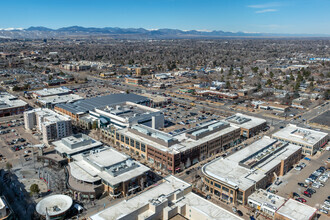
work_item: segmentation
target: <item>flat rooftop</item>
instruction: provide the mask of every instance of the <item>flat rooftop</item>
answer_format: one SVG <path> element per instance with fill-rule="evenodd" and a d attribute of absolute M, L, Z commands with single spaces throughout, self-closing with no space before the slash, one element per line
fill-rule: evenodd
<path fill-rule="evenodd" d="M 167 199 L 171 202 L 171 205 L 163 208 L 170 210 L 176 206 L 181 207 L 187 206 L 187 209 L 193 209 L 207 218 L 212 219 L 226 220 L 229 219 L 241 219 L 241 218 L 222 208 L 204 199 L 190 191 L 191 185 L 173 176 L 169 176 L 164 178 L 163 182 L 140 194 L 116 204 L 90 217 L 93 220 L 102 220 L 119 219 L 128 215 L 138 210 L 138 212 L 134 219 L 145 219 L 155 214 L 148 206 L 152 204 L 156 205 Z M 177 192 L 184 192 L 185 195 L 179 196 L 176 201 L 174 197 L 170 198 L 170 196 Z"/>
<path fill-rule="evenodd" d="M 104 107 L 113 104 L 117 104 L 122 103 L 128 101 L 133 102 L 139 104 L 149 101 L 149 98 L 142 96 L 130 93 L 130 94 L 123 93 L 119 93 L 117 94 L 113 94 L 105 96 L 97 97 L 88 99 L 80 100 L 74 103 L 58 104 L 57 107 L 62 108 L 74 114 L 80 114 L 85 113 L 96 108 Z"/>
<path fill-rule="evenodd" d="M 305 204 L 292 199 L 290 199 L 286 201 L 286 203 L 279 208 L 276 213 L 281 214 L 281 215 L 286 217 L 286 218 L 294 220 L 301 219 L 311 219 L 311 218 L 315 213 L 317 210 L 317 209 L 312 207 Z"/>
<path fill-rule="evenodd" d="M 42 97 L 58 95 L 70 93 L 71 91 L 70 89 L 61 87 L 57 87 L 59 88 L 51 88 L 49 89 L 45 88 L 41 90 L 38 90 L 32 92 L 38 96 Z"/>
<path fill-rule="evenodd" d="M 272 135 L 273 138 L 282 139 L 286 139 L 293 142 L 300 143 L 306 145 L 314 145 L 327 136 L 328 136 L 328 133 L 317 131 L 310 129 L 302 128 L 292 124 L 289 124 L 289 125 L 282 129 Z"/>
<path fill-rule="evenodd" d="M 17 97 L 6 92 L 0 92 L 0 110 L 5 109 L 21 107 L 26 106 L 27 104 L 26 102 L 17 98 Z"/>
<path fill-rule="evenodd" d="M 103 145 L 102 142 L 95 140 L 88 136 L 88 140 L 86 140 L 85 136 L 79 137 L 77 137 L 77 133 L 76 135 L 69 136 L 57 141 L 52 142 L 52 145 L 54 145 L 56 151 L 62 154 L 64 154 L 64 153 L 68 155 L 76 154 L 81 152 L 86 151 L 97 148 Z"/>
<path fill-rule="evenodd" d="M 262 206 L 275 212 L 286 200 L 285 198 L 274 194 L 262 189 L 259 189 L 256 191 L 248 197 L 249 202 L 251 200 L 255 203 L 256 203 L 260 206 Z"/>
<path fill-rule="evenodd" d="M 203 166 L 202 171 L 205 175 L 217 180 L 233 188 L 239 188 L 243 190 L 246 190 L 265 177 L 265 173 L 277 166 L 283 160 L 299 150 L 302 147 L 291 144 L 287 144 L 277 147 L 275 146 L 282 143 L 266 136 L 243 149 L 225 158 L 218 158 Z M 254 163 L 250 164 L 251 163 L 246 164 L 246 162 L 252 159 Z"/>
<path fill-rule="evenodd" d="M 66 116 L 59 114 L 56 112 L 50 109 L 46 108 L 36 108 L 38 109 L 33 109 L 29 111 L 26 111 L 26 113 L 34 113 L 38 115 L 43 117 L 43 123 L 51 123 L 59 121 L 63 121 L 72 120 L 67 116 Z"/>
<path fill-rule="evenodd" d="M 74 162 L 69 163 L 71 175 L 77 179 L 82 180 L 88 182 L 94 182 L 98 180 L 102 179 L 113 186 L 122 182 L 125 182 L 131 179 L 139 176 L 150 170 L 149 168 L 136 161 L 131 160 L 128 156 L 119 152 L 112 148 L 106 148 L 99 150 L 92 152 L 94 153 L 89 153 L 81 154 L 73 156 Z"/>
<path fill-rule="evenodd" d="M 241 113 L 237 113 L 237 114 L 231 116 L 225 119 L 225 121 L 229 122 L 238 126 L 245 129 L 250 129 L 260 125 L 267 122 L 266 121 L 266 120 L 259 118 L 242 114 Z"/>
<path fill-rule="evenodd" d="M 50 103 L 52 104 L 67 103 L 71 103 L 76 101 L 81 100 L 84 98 L 80 96 L 75 94 L 69 94 L 67 95 L 63 95 L 59 96 L 59 95 L 43 97 L 38 98 L 38 102 L 40 102 L 44 104 Z"/>
<path fill-rule="evenodd" d="M 118 104 L 114 105 L 111 105 L 103 107 L 98 108 L 98 110 L 100 110 L 106 113 L 108 113 L 119 117 L 126 118 L 131 118 L 136 117 L 141 115 L 145 115 L 149 113 L 156 112 L 160 112 L 159 110 L 151 108 L 146 106 L 140 105 L 130 102 L 127 102 Z"/>
<path fill-rule="evenodd" d="M 227 122 L 215 121 L 211 121 L 213 122 L 206 123 L 202 125 L 197 127 L 197 129 L 194 128 L 178 135 L 171 135 L 167 133 L 141 125 L 136 125 L 132 126 L 132 130 L 135 130 L 143 134 L 150 136 L 151 138 L 149 138 L 144 137 L 135 133 L 131 132 L 129 128 L 125 128 L 121 130 L 117 131 L 117 132 L 128 136 L 140 142 L 146 143 L 146 144 L 154 147 L 162 151 L 167 152 L 178 152 L 186 150 L 197 146 L 208 141 L 233 131 L 240 129 L 235 126 L 228 126 Z M 194 136 L 203 134 L 205 132 L 211 132 L 196 140 L 189 137 L 185 134 L 190 131 L 193 137 Z M 168 147 L 151 139 L 152 138 L 156 138 L 164 142 L 170 143 Z M 218 130 L 211 131 L 216 128 L 222 128 Z M 202 130 L 206 126 L 207 130 Z M 227 127 L 222 125 L 227 125 Z"/>

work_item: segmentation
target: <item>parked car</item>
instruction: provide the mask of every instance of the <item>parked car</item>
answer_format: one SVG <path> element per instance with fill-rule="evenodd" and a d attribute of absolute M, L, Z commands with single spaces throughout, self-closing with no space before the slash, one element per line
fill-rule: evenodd
<path fill-rule="evenodd" d="M 298 171 L 301 171 L 303 168 L 301 166 L 297 165 L 294 169 Z"/>
<path fill-rule="evenodd" d="M 311 188 L 307 188 L 306 191 L 310 193 L 311 194 L 317 193 L 316 192 L 316 190 Z"/>
<path fill-rule="evenodd" d="M 303 162 L 298 165 L 301 166 L 303 168 L 307 167 L 305 166 L 307 165 Z"/>
<path fill-rule="evenodd" d="M 319 189 L 320 187 L 320 185 L 315 183 L 314 184 L 313 182 L 312 187 Z"/>
<path fill-rule="evenodd" d="M 304 191 L 304 193 L 303 194 L 308 197 L 311 198 L 311 193 L 307 192 L 309 191 Z"/>
<path fill-rule="evenodd" d="M 327 199 L 324 203 L 325 205 L 330 206 L 330 203 Z"/>
<path fill-rule="evenodd" d="M 303 198 L 298 198 L 298 202 L 299 201 L 303 203 L 306 203 L 307 201 Z"/>
<path fill-rule="evenodd" d="M 319 212 L 326 214 L 328 214 L 328 211 L 323 209 L 319 209 Z"/>
<path fill-rule="evenodd" d="M 319 178 L 319 182 L 320 181 L 324 183 L 328 180 L 328 177 L 326 176 L 322 176 Z"/>
<path fill-rule="evenodd" d="M 294 192 L 293 191 L 293 196 L 296 197 L 300 197 L 300 195 L 298 193 Z"/>
<path fill-rule="evenodd" d="M 330 207 L 326 205 L 322 205 L 321 208 L 326 210 L 329 211 L 330 209 Z"/>
<path fill-rule="evenodd" d="M 299 186 L 307 188 L 308 185 L 304 183 L 300 182 L 298 182 L 298 184 Z"/>

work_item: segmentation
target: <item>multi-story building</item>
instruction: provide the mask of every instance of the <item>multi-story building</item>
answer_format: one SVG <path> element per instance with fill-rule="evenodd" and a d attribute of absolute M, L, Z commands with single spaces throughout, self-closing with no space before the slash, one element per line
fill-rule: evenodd
<path fill-rule="evenodd" d="M 158 168 L 174 173 L 182 171 L 184 168 L 203 160 L 210 156 L 218 153 L 240 142 L 240 129 L 235 126 L 231 126 L 228 122 L 216 121 L 214 120 L 193 128 L 184 133 L 179 134 L 174 136 L 164 132 L 142 125 L 137 125 L 116 131 L 115 138 L 115 144 L 119 147 L 126 148 L 132 153 L 138 155 L 147 160 Z"/>
<path fill-rule="evenodd" d="M 66 115 L 71 117 L 74 122 L 78 122 L 80 117 L 84 116 L 92 110 L 110 105 L 115 105 L 129 101 L 130 102 L 147 106 L 150 106 L 150 99 L 145 97 L 134 94 L 130 94 L 120 93 L 118 94 L 113 94 L 105 96 L 98 97 L 87 99 L 77 101 L 73 103 L 59 104 L 57 104 L 54 108 L 55 111 L 61 114 Z"/>
<path fill-rule="evenodd" d="M 329 136 L 328 133 L 317 131 L 310 129 L 302 128 L 292 124 L 289 124 L 289 125 L 275 133 L 271 136 L 275 139 L 288 142 L 302 147 L 302 153 L 305 155 L 313 155 L 321 148 L 327 144 L 329 140 Z"/>
<path fill-rule="evenodd" d="M 192 219 L 206 220 L 211 219 L 218 220 L 222 219 L 231 220 L 237 220 L 242 218 L 212 203 L 192 192 L 192 186 L 176 177 L 172 176 L 167 176 L 158 184 L 140 194 L 111 206 L 110 207 L 95 214 L 90 217 L 91 220 L 104 220 L 108 219 L 127 220 L 137 220 L 142 219 L 157 220 Z"/>
<path fill-rule="evenodd" d="M 226 121 L 241 128 L 241 136 L 243 136 L 245 138 L 249 138 L 257 134 L 261 131 L 266 128 L 267 124 L 266 120 L 259 118 L 242 114 L 241 113 L 237 113 L 237 114 L 231 116 L 225 119 L 225 121 Z"/>
<path fill-rule="evenodd" d="M 4 117 L 19 114 L 21 114 L 27 109 L 28 105 L 27 103 L 19 99 L 15 96 L 5 92 L 0 92 L 0 117 Z"/>
<path fill-rule="evenodd" d="M 269 138 L 266 136 L 237 152 L 225 158 L 218 158 L 203 166 L 202 171 L 204 176 L 203 181 L 208 192 L 212 194 L 219 199 L 232 204 L 246 204 L 249 196 L 258 188 L 265 188 L 268 184 L 273 182 L 278 176 L 282 176 L 287 173 L 289 169 L 301 159 L 301 147 L 295 145 Z"/>
<path fill-rule="evenodd" d="M 35 98 L 47 97 L 52 96 L 59 95 L 57 96 L 63 95 L 67 95 L 72 93 L 72 90 L 69 89 L 64 87 L 59 87 L 57 88 L 51 88 L 49 89 L 45 88 L 41 90 L 37 90 L 32 92 L 32 96 Z"/>
<path fill-rule="evenodd" d="M 55 105 L 59 104 L 72 103 L 76 101 L 81 100 L 84 98 L 80 96 L 75 94 L 69 94 L 67 95 L 58 95 L 43 97 L 41 97 L 37 99 L 37 103 L 41 106 L 47 108 L 54 108 Z"/>
<path fill-rule="evenodd" d="M 143 81 L 141 78 L 125 78 L 125 82 L 129 84 L 140 85 L 144 82 Z"/>
<path fill-rule="evenodd" d="M 62 138 L 61 140 L 56 141 L 52 142 L 52 146 L 54 144 L 56 153 L 61 155 L 62 157 L 67 158 L 70 160 L 74 155 L 82 153 L 93 150 L 100 149 L 103 144 L 101 143 L 103 142 L 98 141 L 84 134 L 74 134 L 74 135 Z"/>
<path fill-rule="evenodd" d="M 35 109 L 28 111 L 24 112 L 24 117 L 25 127 L 27 130 L 31 130 L 35 128 L 42 133 L 44 142 L 47 143 L 66 137 L 72 134 L 72 129 L 71 118 L 63 116 L 49 109 L 45 109 L 39 108 L 41 109 Z"/>
<path fill-rule="evenodd" d="M 131 160 L 128 156 L 117 151 L 112 148 L 105 148 L 79 154 L 73 156 L 74 161 L 68 164 L 67 170 L 69 175 L 68 182 L 68 186 L 73 194 L 80 194 L 82 198 L 91 198 L 89 199 L 98 198 L 104 191 L 111 197 L 115 198 L 132 194 L 141 188 L 144 188 L 147 181 L 147 173 L 150 169 L 147 167 L 136 161 Z"/>
<path fill-rule="evenodd" d="M 129 127 L 135 124 L 142 124 L 154 128 L 158 129 L 164 127 L 164 114 L 159 110 L 142 105 L 131 102 L 124 102 L 122 103 L 113 105 L 109 105 L 104 107 L 96 108 L 93 110 L 89 111 L 89 114 L 93 116 L 98 118 L 99 120 L 100 127 L 104 127 L 106 125 L 110 124 L 118 129 L 122 128 Z"/>

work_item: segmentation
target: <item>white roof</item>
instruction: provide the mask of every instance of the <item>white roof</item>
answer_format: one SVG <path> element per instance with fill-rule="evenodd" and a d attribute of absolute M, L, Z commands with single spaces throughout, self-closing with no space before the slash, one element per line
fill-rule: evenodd
<path fill-rule="evenodd" d="M 115 176 L 112 176 L 107 169 L 119 164 L 119 163 L 127 161 L 129 157 L 111 148 L 95 153 L 88 156 L 84 157 L 81 154 L 73 156 L 76 161 L 69 163 L 71 175 L 77 179 L 88 182 L 94 182 L 102 179 L 112 185 L 127 181 L 131 179 L 140 176 L 151 169 L 136 161 L 133 162 L 138 165 L 132 169 L 130 169 Z"/>
<path fill-rule="evenodd" d="M 266 120 L 260 118 L 247 115 L 239 113 L 237 113 L 233 116 L 236 118 L 240 117 L 241 118 L 251 119 L 241 124 L 230 121 L 230 123 L 235 125 L 241 128 L 248 129 L 250 129 L 260 125 L 267 122 L 266 121 Z M 228 117 L 227 119 L 224 119 L 229 122 Z M 231 117 L 233 117 L 232 115 Z"/>
<path fill-rule="evenodd" d="M 252 201 L 257 204 L 263 208 L 269 209 L 275 212 L 286 200 L 285 198 L 266 191 L 267 190 L 259 189 L 256 191 L 248 197 L 248 201 Z"/>
<path fill-rule="evenodd" d="M 282 129 L 272 135 L 273 138 L 290 140 L 288 141 L 295 143 L 300 143 L 304 145 L 314 145 L 324 138 L 328 136 L 328 133 L 317 131 L 310 129 L 302 128 L 292 124 L 289 124 L 289 125 Z"/>
<path fill-rule="evenodd" d="M 80 146 L 82 147 L 77 147 L 72 149 L 67 146 L 60 140 L 52 142 L 52 143 L 55 147 L 55 150 L 60 153 L 62 154 L 64 153 L 68 155 L 70 155 L 78 153 L 92 149 L 102 146 L 102 142 L 101 142 L 94 140 L 93 143 L 86 145 Z"/>
<path fill-rule="evenodd" d="M 243 190 L 246 190 L 265 177 L 265 173 L 272 169 L 276 166 L 284 159 L 288 157 L 300 149 L 301 147 L 295 145 L 289 144 L 285 147 L 274 154 L 270 154 L 268 158 L 250 169 L 239 164 L 243 160 L 251 156 L 258 151 L 261 150 L 267 146 L 274 145 L 277 141 L 266 136 L 261 139 L 255 142 L 243 149 L 231 155 L 226 158 L 220 158 L 216 159 L 205 165 L 202 169 L 203 173 L 208 176 L 212 178 L 222 182 L 228 185 L 233 188 L 239 188 Z"/>
<path fill-rule="evenodd" d="M 277 210 L 277 213 L 288 218 L 289 219 L 296 220 L 307 219 L 311 219 L 311 218 L 315 213 L 317 210 L 317 209 L 312 207 L 305 204 L 292 199 L 289 199 L 286 203 Z"/>
<path fill-rule="evenodd" d="M 67 88 L 59 87 L 57 88 L 51 88 L 49 89 L 45 88 L 41 90 L 38 90 L 32 92 L 36 94 L 39 96 L 50 96 L 62 94 L 71 92 L 71 90 Z"/>
<path fill-rule="evenodd" d="M 75 94 L 69 94 L 67 95 L 60 95 L 62 96 L 56 95 L 52 96 L 42 97 L 38 99 L 38 102 L 40 102 L 44 104 L 50 103 L 54 104 L 65 103 L 72 102 L 76 101 L 81 100 L 84 98 L 80 96 Z"/>
<path fill-rule="evenodd" d="M 72 197 L 70 197 L 66 195 L 62 195 L 58 194 L 59 195 L 55 195 L 49 196 L 43 199 L 38 203 L 36 207 L 36 211 L 41 215 L 45 216 L 46 214 L 46 208 L 47 210 L 47 214 L 51 216 L 60 215 L 64 213 L 71 207 L 73 202 L 71 198 Z M 56 210 L 53 208 L 55 207 L 59 208 Z"/>
<path fill-rule="evenodd" d="M 167 200 L 171 201 L 171 207 L 165 207 L 162 209 L 172 209 L 175 205 L 179 207 L 187 206 L 187 209 L 193 209 L 207 218 L 212 219 L 226 220 L 229 219 L 241 219 L 241 218 L 222 208 L 204 199 L 188 190 L 187 189 L 191 187 L 191 185 L 173 176 L 164 177 L 164 182 L 140 194 L 116 204 L 90 217 L 93 220 L 104 220 L 117 219 L 128 216 L 130 214 L 137 211 L 134 219 L 145 219 L 155 214 L 149 207 L 148 205 Z M 180 196 L 175 201 L 174 197 L 170 197 L 172 194 L 183 190 L 184 195 Z"/>
<path fill-rule="evenodd" d="M 18 107 L 22 107 L 28 104 L 24 101 L 19 99 L 15 96 L 6 92 L 0 92 L 0 110 L 3 109 L 14 108 Z"/>

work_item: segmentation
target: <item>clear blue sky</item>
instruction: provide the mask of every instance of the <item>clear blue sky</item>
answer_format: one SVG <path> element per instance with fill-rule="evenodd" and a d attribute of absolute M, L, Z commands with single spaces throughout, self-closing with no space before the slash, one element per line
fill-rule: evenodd
<path fill-rule="evenodd" d="M 87 27 L 119 27 L 126 28 L 130 27 L 137 28 L 141 27 L 146 29 L 175 28 L 185 30 L 216 30 L 254 32 L 312 34 L 330 34 L 330 0 L 282 0 L 278 1 L 260 0 L 0 0 L 0 28 L 26 28 L 32 26 L 43 26 L 52 28 L 56 28 L 77 25 Z"/>

